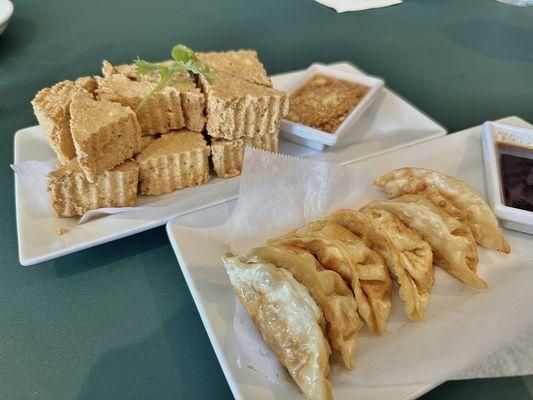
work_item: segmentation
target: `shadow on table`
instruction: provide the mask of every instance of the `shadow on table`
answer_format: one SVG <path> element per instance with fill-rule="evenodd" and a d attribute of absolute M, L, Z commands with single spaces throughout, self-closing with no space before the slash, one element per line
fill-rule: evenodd
<path fill-rule="evenodd" d="M 504 22 L 492 20 L 477 20 L 448 25 L 445 29 L 445 33 L 451 38 L 451 40 L 462 47 L 493 58 L 509 59 L 523 61 L 533 61 L 533 28 L 514 25 Z"/>
<path fill-rule="evenodd" d="M 65 278 L 82 273 L 96 268 L 107 267 L 117 261 L 140 254 L 144 253 L 159 247 L 168 245 L 168 238 L 164 226 L 151 230 L 81 251 L 60 258 L 54 261 L 55 271 L 58 278 Z M 120 268 L 120 265 L 114 265 L 110 268 Z"/>
<path fill-rule="evenodd" d="M 180 316 L 178 311 L 155 332 L 140 342 L 122 346 L 114 349 L 104 355 L 92 366 L 87 379 L 82 386 L 79 399 L 157 399 L 232 398 L 201 324 L 190 324 Z M 210 359 L 208 363 L 200 363 L 194 361 Z M 212 356 L 206 356 L 205 352 L 210 352 Z"/>
<path fill-rule="evenodd" d="M 168 273 L 150 274 L 151 266 L 147 265 L 145 269 L 152 296 L 147 300 L 153 303 L 154 313 L 163 321 L 158 329 L 140 341 L 116 347 L 103 355 L 93 364 L 86 379 L 81 388 L 79 398 L 92 400 L 105 399 L 202 399 L 229 399 L 233 398 L 225 380 L 184 280 L 177 266 L 172 266 L 178 278 L 169 282 Z"/>

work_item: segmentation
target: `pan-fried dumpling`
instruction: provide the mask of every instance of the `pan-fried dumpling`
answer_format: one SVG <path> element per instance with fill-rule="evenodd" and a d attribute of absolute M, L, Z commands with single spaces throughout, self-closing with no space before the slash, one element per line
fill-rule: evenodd
<path fill-rule="evenodd" d="M 422 320 L 424 311 L 429 299 L 434 280 L 432 261 L 432 251 L 428 244 L 413 230 L 407 227 L 390 213 L 380 210 L 371 210 L 357 211 L 345 209 L 333 213 L 326 218 L 330 221 L 337 222 L 370 244 L 371 248 L 378 252 L 384 259 L 395 280 L 399 283 L 399 291 L 400 297 L 404 303 L 404 311 L 411 320 L 416 321 Z"/>
<path fill-rule="evenodd" d="M 367 204 L 365 208 L 385 210 L 393 214 L 409 227 L 417 231 L 424 240 L 431 246 L 435 259 L 435 263 L 451 275 L 470 286 L 477 288 L 487 288 L 486 283 L 475 274 L 478 259 L 476 245 L 469 230 L 452 218 L 443 219 L 441 215 L 445 211 L 437 212 L 431 206 L 435 207 L 431 202 L 422 196 L 414 195 L 406 195 L 390 201 L 374 201 Z"/>
<path fill-rule="evenodd" d="M 249 254 L 248 261 L 270 263 L 282 268 L 286 269 L 292 273 L 295 279 L 307 288 L 311 296 L 322 310 L 326 321 L 326 329 L 331 346 L 339 352 L 346 369 L 353 369 L 357 337 L 359 331 L 362 327 L 362 323 L 357 312 L 357 305 L 353 294 L 344 281 L 336 272 L 324 269 L 318 261 L 306 250 L 266 246 L 253 249 Z"/>
<path fill-rule="evenodd" d="M 359 313 L 364 319 L 366 315 L 370 315 L 370 306 L 367 298 L 362 289 L 357 270 L 351 259 L 350 254 L 345 245 L 341 241 L 324 236 L 315 235 L 303 236 L 295 236 L 294 233 L 278 238 L 269 240 L 268 245 L 273 246 L 292 247 L 304 249 L 313 254 L 316 258 L 324 267 L 337 273 L 351 286 L 356 300 Z M 371 331 L 375 328 L 370 318 L 371 324 L 368 325 Z"/>
<path fill-rule="evenodd" d="M 390 199 L 405 194 L 414 194 L 423 192 L 435 204 L 443 208 L 453 216 L 458 218 L 470 228 L 477 243 L 485 247 L 506 253 L 510 253 L 511 249 L 500 228 L 497 220 L 491 209 L 481 197 L 465 182 L 453 177 L 443 175 L 435 171 L 419 168 L 401 168 L 390 172 L 374 181 L 375 185 L 382 187 Z M 429 190 L 430 186 L 434 188 Z"/>
<path fill-rule="evenodd" d="M 222 259 L 230 280 L 240 301 L 248 311 L 264 339 L 280 361 L 287 369 L 300 388 L 309 399 L 332 399 L 331 386 L 328 379 L 330 347 L 324 335 L 321 325 L 324 321 L 322 313 L 305 287 L 296 281 L 290 272 L 268 263 L 250 262 L 244 257 L 234 256 L 228 252 Z"/>
<path fill-rule="evenodd" d="M 440 194 L 435 186 L 428 186 L 427 188 L 417 193 L 428 199 L 431 203 L 451 216 L 461 221 L 465 221 L 469 219 L 472 213 L 468 210 L 464 210 L 460 209 L 453 205 L 450 201 Z"/>
<path fill-rule="evenodd" d="M 454 216 L 445 209 L 448 207 L 442 207 L 429 200 L 427 196 L 423 193 L 433 192 L 435 190 L 433 186 L 420 194 L 409 194 L 394 198 L 394 201 L 405 203 L 416 203 L 432 211 L 440 216 L 454 233 L 455 234 L 466 237 L 475 244 L 476 242 L 471 230 L 467 225 L 462 222 L 460 218 Z M 462 212 L 463 216 L 468 213 Z M 461 214 L 460 209 L 457 213 Z"/>
<path fill-rule="evenodd" d="M 380 255 L 369 247 L 363 240 L 342 226 L 334 222 L 322 221 L 315 221 L 308 224 L 294 233 L 297 236 L 319 235 L 338 240 L 344 243 L 350 255 L 352 262 L 356 268 L 362 292 L 358 293 L 359 297 L 363 296 L 366 298 L 358 300 L 359 312 L 373 333 L 382 334 L 386 329 L 388 319 L 391 309 L 391 293 L 392 283 L 389 271 Z"/>

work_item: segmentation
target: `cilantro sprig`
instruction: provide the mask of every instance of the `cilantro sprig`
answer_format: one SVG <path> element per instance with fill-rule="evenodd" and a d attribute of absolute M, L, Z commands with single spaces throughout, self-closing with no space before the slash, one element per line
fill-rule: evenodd
<path fill-rule="evenodd" d="M 216 72 L 211 70 L 201 63 L 192 49 L 182 44 L 175 45 L 171 51 L 172 63 L 169 65 L 163 65 L 146 61 L 138 57 L 134 61 L 137 74 L 144 75 L 155 73 L 159 77 L 159 81 L 153 88 L 141 101 L 136 108 L 134 112 L 139 112 L 149 99 L 151 97 L 165 86 L 170 81 L 175 78 L 176 74 L 186 71 L 190 74 L 199 74 L 204 76 L 209 79 L 214 79 L 216 76 Z"/>

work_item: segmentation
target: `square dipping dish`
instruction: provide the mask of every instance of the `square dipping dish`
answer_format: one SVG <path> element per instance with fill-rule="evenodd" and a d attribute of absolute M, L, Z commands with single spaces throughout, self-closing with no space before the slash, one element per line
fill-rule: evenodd
<path fill-rule="evenodd" d="M 354 124 L 364 113 L 376 98 L 379 93 L 384 86 L 384 80 L 379 78 L 362 74 L 340 71 L 321 64 L 312 64 L 299 79 L 296 80 L 286 89 L 291 96 L 317 75 L 324 75 L 328 77 L 339 79 L 360 85 L 368 87 L 368 90 L 354 107 L 348 114 L 340 125 L 331 133 L 287 119 L 283 119 L 281 123 L 281 129 L 284 138 L 299 144 L 318 150 L 323 150 L 326 146 L 335 147 L 342 137 L 346 136 Z"/>
<path fill-rule="evenodd" d="M 482 131 L 483 156 L 485 175 L 490 203 L 497 217 L 501 219 L 504 227 L 526 233 L 533 234 L 533 128 L 525 128 L 493 122 L 485 122 Z"/>

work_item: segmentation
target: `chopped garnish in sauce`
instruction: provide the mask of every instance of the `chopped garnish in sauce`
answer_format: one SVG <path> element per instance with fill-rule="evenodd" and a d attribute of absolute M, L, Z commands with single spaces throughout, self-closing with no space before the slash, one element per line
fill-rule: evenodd
<path fill-rule="evenodd" d="M 342 124 L 348 115 L 369 91 L 369 87 L 337 78 L 321 74 L 317 74 L 290 95 L 290 107 L 287 119 L 328 133 L 334 133 L 337 128 Z"/>

